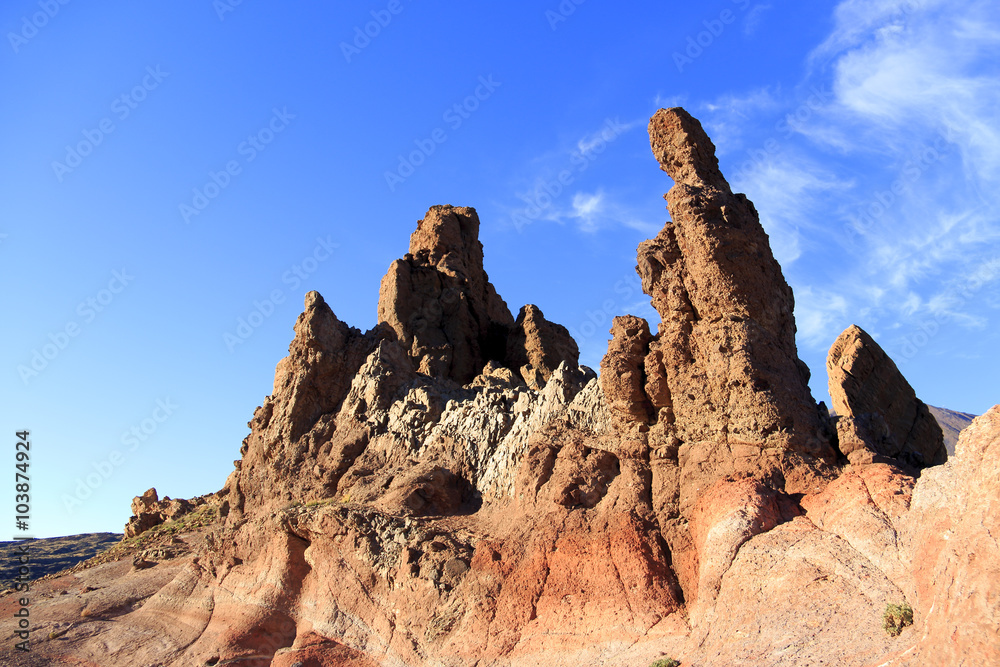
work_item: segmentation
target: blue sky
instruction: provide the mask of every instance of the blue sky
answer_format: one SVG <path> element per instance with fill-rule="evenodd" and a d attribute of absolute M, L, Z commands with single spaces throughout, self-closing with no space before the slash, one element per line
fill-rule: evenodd
<path fill-rule="evenodd" d="M 405 0 L 339 4 L 183 0 L 170 3 L 9 1 L 0 12 L 0 71 L 6 92 L 0 104 L 0 271 L 3 277 L 0 421 L 13 467 L 15 430 L 32 429 L 32 535 L 46 536 L 122 529 L 132 497 L 155 485 L 162 495 L 187 497 L 219 490 L 231 470 L 254 409 L 271 390 L 274 366 L 285 353 L 306 290 L 319 289 L 341 319 L 364 330 L 374 325 L 379 281 L 391 261 L 405 253 L 414 224 L 432 204 L 470 205 L 479 209 L 488 274 L 513 311 L 531 302 L 576 334 L 584 363 L 598 367 L 612 315 L 632 313 L 656 320 L 634 274 L 636 245 L 657 232 L 667 217 L 662 195 L 672 185 L 651 156 L 644 127 L 660 106 L 682 105 L 706 124 L 732 186 L 753 199 L 795 295 L 800 355 L 813 370 L 813 395 L 826 400 L 825 352 L 840 331 L 856 322 L 886 347 L 926 403 L 982 414 L 996 401 L 1000 333 L 1000 117 L 1000 7 L 985 0 L 901 0 L 792 3 L 721 0 L 699 3 L 518 2 L 440 6 Z"/>

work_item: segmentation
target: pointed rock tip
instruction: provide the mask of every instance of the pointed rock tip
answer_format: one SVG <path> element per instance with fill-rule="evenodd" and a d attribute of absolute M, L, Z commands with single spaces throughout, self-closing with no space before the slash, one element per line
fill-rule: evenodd
<path fill-rule="evenodd" d="M 539 318 L 544 319 L 544 314 L 538 306 L 533 304 L 527 304 L 522 306 L 516 319 L 516 323 L 521 323 L 528 318 Z"/>
<path fill-rule="evenodd" d="M 676 183 L 696 186 L 711 185 L 728 190 L 728 185 L 719 169 L 715 146 L 699 121 L 680 106 L 667 109 L 661 109 L 652 116 L 648 128 L 652 150 L 661 167 Z"/>
<path fill-rule="evenodd" d="M 864 346 L 868 347 L 874 352 L 878 351 L 885 355 L 884 351 L 872 337 L 864 330 L 859 326 L 855 324 L 851 324 L 836 338 L 828 353 L 827 360 L 827 364 L 828 368 L 839 365 L 843 356 L 847 351 L 849 344 L 853 341 L 861 341 Z"/>
<path fill-rule="evenodd" d="M 321 306 L 325 304 L 325 301 L 318 291 L 310 291 L 305 295 L 304 304 L 304 309 L 307 311 Z"/>
<path fill-rule="evenodd" d="M 420 256 L 422 251 L 428 254 L 431 263 L 435 263 L 446 254 L 453 252 L 462 252 L 470 245 L 478 242 L 480 222 L 475 208 L 449 205 L 437 205 L 429 208 L 424 218 L 418 221 L 417 227 L 411 235 L 409 253 L 415 256 Z"/>

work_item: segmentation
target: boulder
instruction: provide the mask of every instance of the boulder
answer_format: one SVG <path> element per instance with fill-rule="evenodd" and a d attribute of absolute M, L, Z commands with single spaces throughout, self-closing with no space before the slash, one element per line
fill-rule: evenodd
<path fill-rule="evenodd" d="M 913 389 L 884 350 L 860 327 L 852 325 L 839 336 L 830 349 L 827 360 L 829 387 L 833 408 L 843 425 L 838 424 L 841 452 L 846 455 L 862 447 L 882 455 L 899 459 L 909 465 L 919 468 L 943 463 L 947 458 L 942 429 L 924 403 L 917 398 Z"/>

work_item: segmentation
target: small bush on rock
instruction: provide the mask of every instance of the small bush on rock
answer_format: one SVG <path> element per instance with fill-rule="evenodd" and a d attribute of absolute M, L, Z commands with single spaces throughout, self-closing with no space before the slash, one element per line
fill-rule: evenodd
<path fill-rule="evenodd" d="M 665 659 L 660 659 L 653 662 L 649 667 L 680 667 L 682 663 L 672 658 L 663 658 Z"/>
<path fill-rule="evenodd" d="M 913 611 L 908 603 L 904 602 L 898 605 L 891 603 L 887 604 L 883 616 L 883 625 L 885 630 L 890 636 L 895 637 L 899 635 L 905 627 L 912 625 L 913 621 Z"/>

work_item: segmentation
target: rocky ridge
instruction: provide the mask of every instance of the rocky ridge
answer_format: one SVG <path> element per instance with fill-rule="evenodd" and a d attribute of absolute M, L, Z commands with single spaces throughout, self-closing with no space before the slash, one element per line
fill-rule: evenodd
<path fill-rule="evenodd" d="M 718 168 L 714 146 L 696 119 L 677 108 L 659 111 L 650 122 L 651 149 L 675 184 L 666 197 L 671 218 L 656 238 L 639 245 L 637 269 L 661 319 L 655 331 L 636 316 L 615 317 L 600 376 L 578 364 L 578 349 L 566 331 L 529 304 L 514 318 L 486 275 L 473 208 L 432 207 L 411 237 L 409 253 L 391 265 L 379 292 L 379 324 L 366 334 L 341 322 L 318 293 L 308 293 L 288 354 L 276 367 L 273 391 L 255 412 L 233 473 L 212 500 L 219 521 L 187 555 L 123 571 L 109 592 L 47 603 L 50 610 L 88 610 L 64 632 L 15 664 L 190 665 L 644 665 L 669 654 L 690 665 L 915 664 L 940 656 L 982 665 L 997 659 L 996 551 L 1000 407 L 963 432 L 954 459 L 919 471 L 904 454 L 930 445 L 919 435 L 908 447 L 854 457 L 824 408 L 813 401 L 794 343 L 793 300 L 750 200 L 732 192 Z M 893 638 L 880 627 L 885 605 L 905 601 L 914 608 L 914 625 Z M 875 373 L 844 394 L 877 397 L 866 413 L 894 422 Z M 136 519 L 162 510 L 151 496 L 137 498 Z M 94 578 L 119 572 L 107 562 L 73 576 Z"/>

